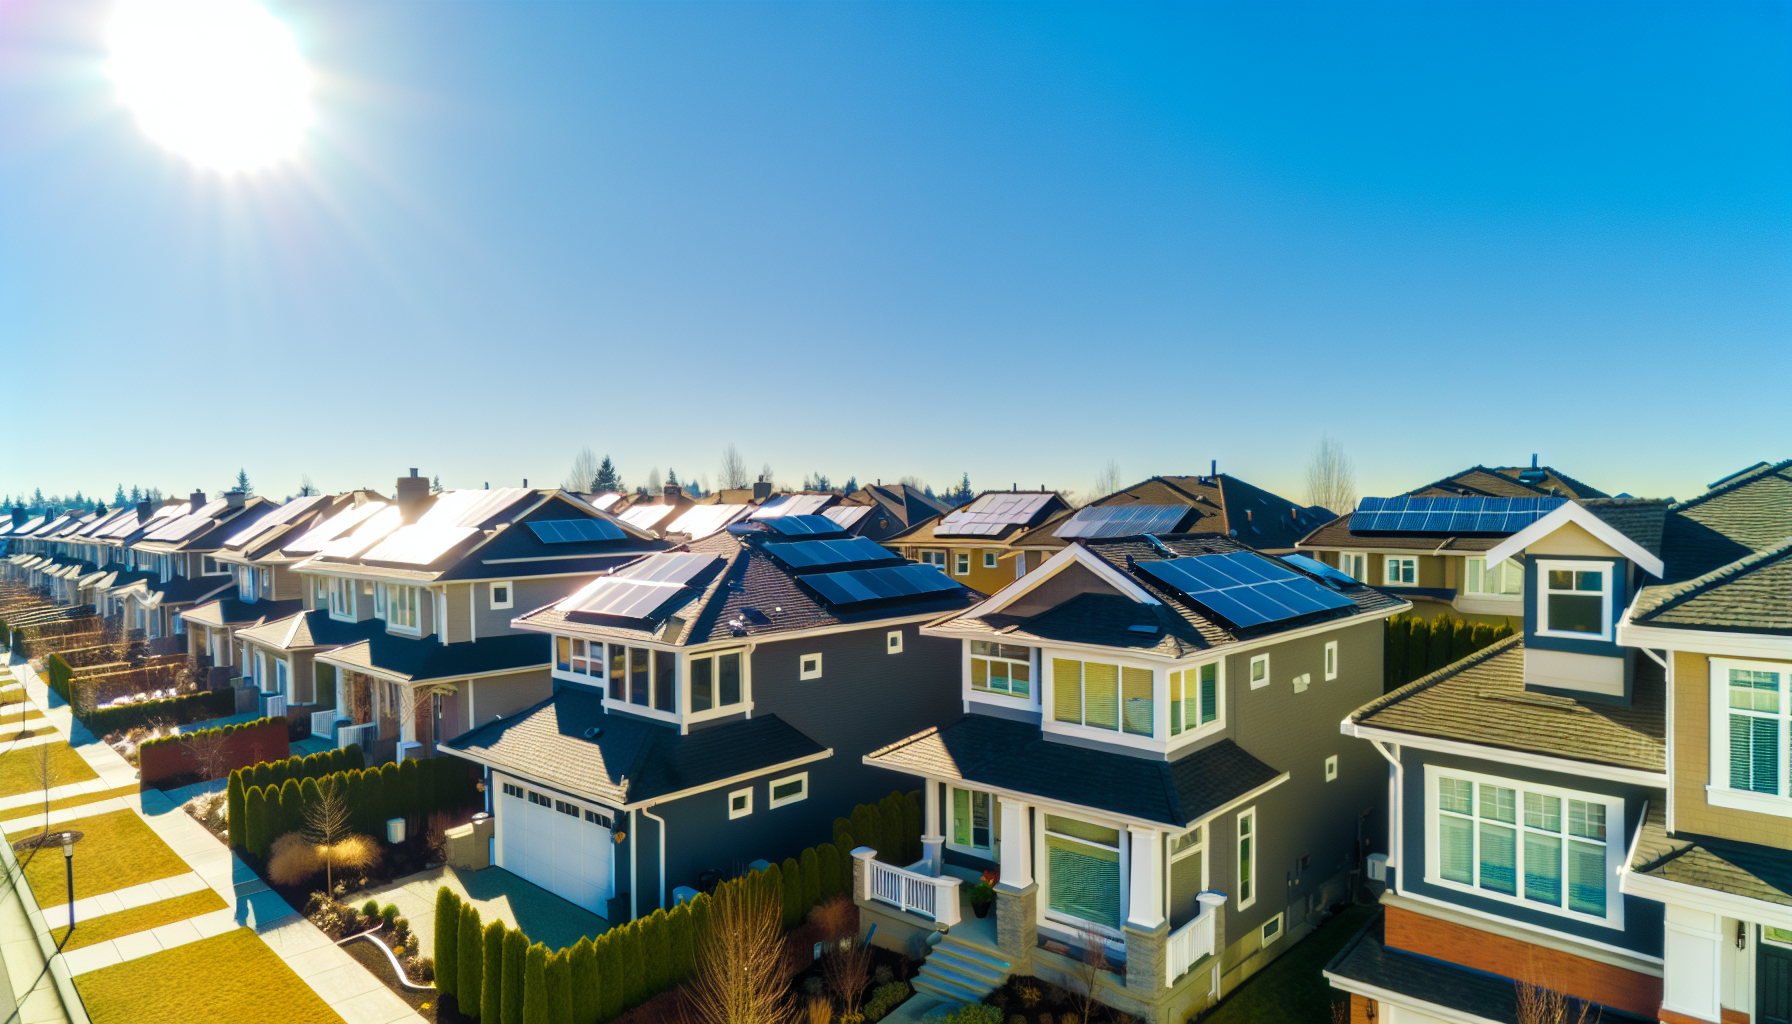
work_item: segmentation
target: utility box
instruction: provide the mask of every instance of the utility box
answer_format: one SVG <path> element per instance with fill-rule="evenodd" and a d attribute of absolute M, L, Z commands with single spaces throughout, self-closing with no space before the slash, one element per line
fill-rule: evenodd
<path fill-rule="evenodd" d="M 396 760 L 400 762 L 407 758 L 413 758 L 420 759 L 424 757 L 423 743 L 412 741 L 406 741 L 398 743 Z"/>
<path fill-rule="evenodd" d="M 479 870 L 492 866 L 492 841 L 495 831 L 495 822 L 488 816 L 477 816 L 468 824 L 445 830 L 446 859 L 449 865 L 459 870 Z"/>
<path fill-rule="evenodd" d="M 406 836 L 406 820 L 401 817 L 395 817 L 387 820 L 386 824 L 387 842 L 394 844 L 404 843 Z"/>
<path fill-rule="evenodd" d="M 1367 859 L 1367 874 L 1370 881 L 1385 883 L 1387 879 L 1386 874 L 1388 855 L 1384 853 L 1371 853 Z"/>

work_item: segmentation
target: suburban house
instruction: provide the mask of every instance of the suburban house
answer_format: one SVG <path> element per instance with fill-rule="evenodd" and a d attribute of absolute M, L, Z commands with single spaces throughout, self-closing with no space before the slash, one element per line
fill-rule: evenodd
<path fill-rule="evenodd" d="M 1332 985 L 1352 994 L 1355 1020 L 1514 1021 L 1522 985 L 1546 989 L 1598 1006 L 1606 1020 L 1723 1021 L 1784 1019 L 1788 959 L 1776 939 L 1792 937 L 1786 810 L 1784 703 L 1784 601 L 1773 596 L 1776 556 L 1792 531 L 1792 462 L 1745 471 L 1687 502 L 1619 498 L 1566 501 L 1486 550 L 1488 560 L 1522 565 L 1523 632 L 1356 709 L 1341 725 L 1387 760 L 1390 803 L 1382 922 L 1341 953 L 1326 970 Z M 1755 984 L 1779 986 L 1757 1002 Z"/>
<path fill-rule="evenodd" d="M 932 567 L 914 564 L 821 515 L 795 514 L 740 521 L 725 530 L 621 566 L 570 595 L 516 616 L 515 627 L 552 648 L 552 696 L 446 743 L 445 750 L 486 767 L 497 864 L 615 923 L 643 916 L 762 858 L 778 859 L 829 837 L 832 821 L 910 781 L 901 774 L 862 763 L 862 755 L 956 713 L 958 645 L 921 635 L 920 625 L 980 598 Z"/>
<path fill-rule="evenodd" d="M 1414 603 L 1417 613 L 1432 616 L 1446 611 L 1469 620 L 1499 624 L 1522 614 L 1524 572 L 1517 562 L 1488 559 L 1486 553 L 1539 516 L 1570 500 L 1605 499 L 1606 495 L 1551 468 L 1537 466 L 1534 456 L 1531 468 L 1477 466 L 1398 496 L 1360 498 L 1356 509 L 1327 521 L 1300 537 L 1295 548 L 1371 585 L 1387 589 Z"/>
<path fill-rule="evenodd" d="M 159 517 L 129 545 L 140 566 L 155 573 L 113 593 L 124 598 L 126 615 L 133 623 L 142 622 L 148 639 L 167 638 L 165 654 L 184 651 L 185 624 L 181 613 L 235 586 L 233 574 L 217 562 L 214 556 L 231 533 L 259 520 L 278 506 L 267 499 L 235 490 L 208 501 L 204 492 L 194 491 L 185 506 L 176 506 L 176 513 Z"/>
<path fill-rule="evenodd" d="M 937 567 L 966 586 L 984 593 L 993 593 L 1030 571 L 1028 564 L 1009 544 L 1016 538 L 1049 519 L 1070 512 L 1070 505 L 1056 491 L 984 491 L 969 503 L 935 519 L 929 519 L 889 537 L 886 542 L 912 560 Z"/>
<path fill-rule="evenodd" d="M 945 930 L 916 985 L 933 996 L 957 1000 L 979 998 L 1013 971 L 1065 984 L 1098 955 L 1109 965 L 1096 986 L 1100 1001 L 1144 1020 L 1179 1022 L 1212 1003 L 1310 932 L 1336 902 L 1346 901 L 1386 797 L 1377 755 L 1335 735 L 1337 720 L 1381 690 L 1384 621 L 1408 605 L 1317 565 L 1312 572 L 1218 534 L 1076 538 L 1039 567 L 967 610 L 935 619 L 920 632 L 958 644 L 961 714 L 869 753 L 866 763 L 909 774 L 924 790 L 923 860 L 905 867 L 855 854 L 861 929 L 877 926 L 876 941 L 902 949 L 910 936 Z M 993 924 L 961 910 L 962 882 L 998 871 Z"/>
<path fill-rule="evenodd" d="M 510 627 L 513 609 L 565 596 L 605 569 L 666 545 L 561 491 L 518 488 L 430 492 L 427 477 L 399 477 L 393 503 L 363 495 L 282 547 L 282 557 L 302 557 L 289 570 L 298 576 L 303 611 L 237 631 L 245 674 L 253 672 L 264 693 L 282 696 L 313 716 L 313 734 L 333 732 L 337 744 L 359 743 L 373 761 L 432 754 L 438 741 L 538 701 L 550 693 L 548 642 Z"/>
<path fill-rule="evenodd" d="M 899 483 L 886 485 L 880 480 L 862 487 L 846 496 L 845 507 L 864 507 L 867 511 L 854 517 L 854 522 L 843 524 L 853 529 L 854 534 L 881 543 L 928 520 L 949 514 L 953 506 L 909 484 Z"/>
<path fill-rule="evenodd" d="M 1079 509 L 1059 511 L 1038 525 L 1015 536 L 1010 545 L 1017 559 L 1024 557 L 1026 570 L 1032 570 L 1077 538 L 1178 534 L 1200 534 L 1226 536 L 1251 549 L 1277 554 L 1292 552 L 1298 540 L 1333 514 L 1322 508 L 1303 506 L 1225 474 L 1219 474 L 1216 467 L 1208 476 L 1156 476 L 1095 500 Z"/>

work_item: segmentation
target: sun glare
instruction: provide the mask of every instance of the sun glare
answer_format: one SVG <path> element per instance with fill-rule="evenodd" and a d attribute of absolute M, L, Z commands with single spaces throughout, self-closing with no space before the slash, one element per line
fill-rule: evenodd
<path fill-rule="evenodd" d="M 308 76 L 289 30 L 251 0 L 124 0 L 111 24 L 111 73 L 148 136 L 201 166 L 222 171 L 252 170 L 288 158 L 296 151 L 308 120 Z"/>

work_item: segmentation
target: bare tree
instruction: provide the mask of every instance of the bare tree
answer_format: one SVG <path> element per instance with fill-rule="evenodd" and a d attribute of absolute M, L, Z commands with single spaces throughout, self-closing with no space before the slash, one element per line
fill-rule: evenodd
<path fill-rule="evenodd" d="M 1109 496 L 1117 492 L 1121 488 L 1120 469 L 1117 460 L 1110 458 L 1102 467 L 1095 481 L 1093 489 L 1096 498 Z"/>
<path fill-rule="evenodd" d="M 1597 1024 L 1603 1014 L 1589 1002 L 1573 998 L 1559 991 L 1537 984 L 1521 981 L 1515 983 L 1517 991 L 1516 1007 L 1518 1024 Z"/>
<path fill-rule="evenodd" d="M 297 496 L 301 497 L 319 495 L 319 491 L 308 474 L 303 474 Z"/>
<path fill-rule="evenodd" d="M 774 481 L 774 471 L 768 462 L 762 464 L 758 479 L 769 483 Z"/>
<path fill-rule="evenodd" d="M 1357 496 L 1353 463 L 1344 450 L 1342 445 L 1328 434 L 1322 437 L 1309 460 L 1306 473 L 1306 504 L 1323 507 L 1337 516 L 1354 510 Z"/>
<path fill-rule="evenodd" d="M 864 991 L 871 978 L 872 956 L 868 946 L 857 941 L 850 941 L 842 948 L 836 944 L 824 954 L 821 965 L 824 978 L 838 1000 L 844 1017 L 857 1016 Z"/>
<path fill-rule="evenodd" d="M 722 883 L 715 892 L 710 907 L 710 928 L 697 950 L 697 966 L 685 987 L 698 1021 L 737 1024 L 784 1024 L 793 1014 L 788 963 L 782 937 L 782 905 L 776 891 L 750 876 Z"/>
<path fill-rule="evenodd" d="M 1111 970 L 1107 951 L 1106 938 L 1087 924 L 1078 929 L 1078 942 L 1081 947 L 1075 967 L 1069 972 L 1073 987 L 1073 997 L 1080 1006 L 1079 1020 L 1087 1024 L 1100 1004 L 1096 997 L 1101 978 Z"/>
<path fill-rule="evenodd" d="M 340 777 L 330 777 L 320 787 L 320 799 L 305 809 L 305 839 L 315 846 L 316 855 L 326 872 L 327 892 L 334 894 L 333 873 L 334 868 L 355 869 L 369 867 L 378 854 L 376 846 L 366 837 L 352 832 L 352 811 L 342 791 Z"/>
<path fill-rule="evenodd" d="M 736 446 L 731 442 L 723 450 L 719 474 L 718 483 L 719 488 L 737 489 L 747 487 L 750 482 L 744 459 Z"/>
<path fill-rule="evenodd" d="M 561 486 L 563 490 L 581 493 L 586 493 L 593 489 L 595 480 L 599 473 L 600 461 L 589 446 L 583 446 L 576 456 L 569 471 Z"/>
<path fill-rule="evenodd" d="M 227 736 L 223 730 L 201 730 L 183 744 L 186 754 L 192 761 L 203 782 L 226 776 L 232 768 Z"/>

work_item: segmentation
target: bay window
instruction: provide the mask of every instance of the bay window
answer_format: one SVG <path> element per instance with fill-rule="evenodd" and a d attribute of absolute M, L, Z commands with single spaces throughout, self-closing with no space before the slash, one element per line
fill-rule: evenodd
<path fill-rule="evenodd" d="M 1054 719 L 1060 722 L 1144 736 L 1154 736 L 1153 670 L 1095 662 L 1053 659 Z"/>
<path fill-rule="evenodd" d="M 645 648 L 610 645 L 610 680 L 605 694 L 608 700 L 670 713 L 676 711 L 675 695 L 676 683 L 676 652 L 655 651 Z M 594 650 L 602 645 L 592 644 Z"/>
<path fill-rule="evenodd" d="M 603 677 L 603 646 L 601 642 L 561 636 L 555 636 L 555 668 L 562 673 Z"/>
<path fill-rule="evenodd" d="M 1185 731 L 1192 731 L 1217 720 L 1218 714 L 1220 662 L 1214 662 L 1184 671 L 1171 672 L 1168 677 L 1170 736 L 1176 736 Z"/>
<path fill-rule="evenodd" d="M 1612 567 L 1606 563 L 1587 563 L 1540 561 L 1537 566 L 1540 589 L 1538 604 L 1540 634 L 1609 639 L 1610 609 L 1612 590 Z"/>
<path fill-rule="evenodd" d="M 1024 698 L 1031 697 L 1031 648 L 981 641 L 970 641 L 971 685 L 974 690 Z"/>
<path fill-rule="evenodd" d="M 1048 915 L 1091 924 L 1107 932 L 1117 933 L 1121 923 L 1122 909 L 1120 832 L 1116 829 L 1063 816 L 1047 814 L 1045 818 L 1045 847 L 1049 888 Z"/>
<path fill-rule="evenodd" d="M 1467 558 L 1465 564 L 1463 592 L 1471 594 L 1507 596 L 1521 595 L 1523 591 L 1523 568 L 1518 562 L 1506 560 L 1492 566 L 1486 565 L 1486 558 Z"/>
<path fill-rule="evenodd" d="M 690 711 L 702 712 L 741 704 L 743 700 L 742 673 L 742 654 L 737 651 L 722 654 L 693 656 L 689 662 L 690 684 Z"/>
<path fill-rule="evenodd" d="M 1782 802 L 1792 795 L 1788 779 L 1788 746 L 1792 725 L 1792 664 L 1711 659 L 1712 750 L 1710 799 L 1717 804 L 1792 816 L 1792 803 Z"/>
<path fill-rule="evenodd" d="M 1622 851 L 1623 799 L 1564 790 L 1428 766 L 1429 881 L 1498 900 L 1572 916 L 1590 917 L 1613 927 L 1621 927 L 1621 903 L 1613 883 Z"/>

